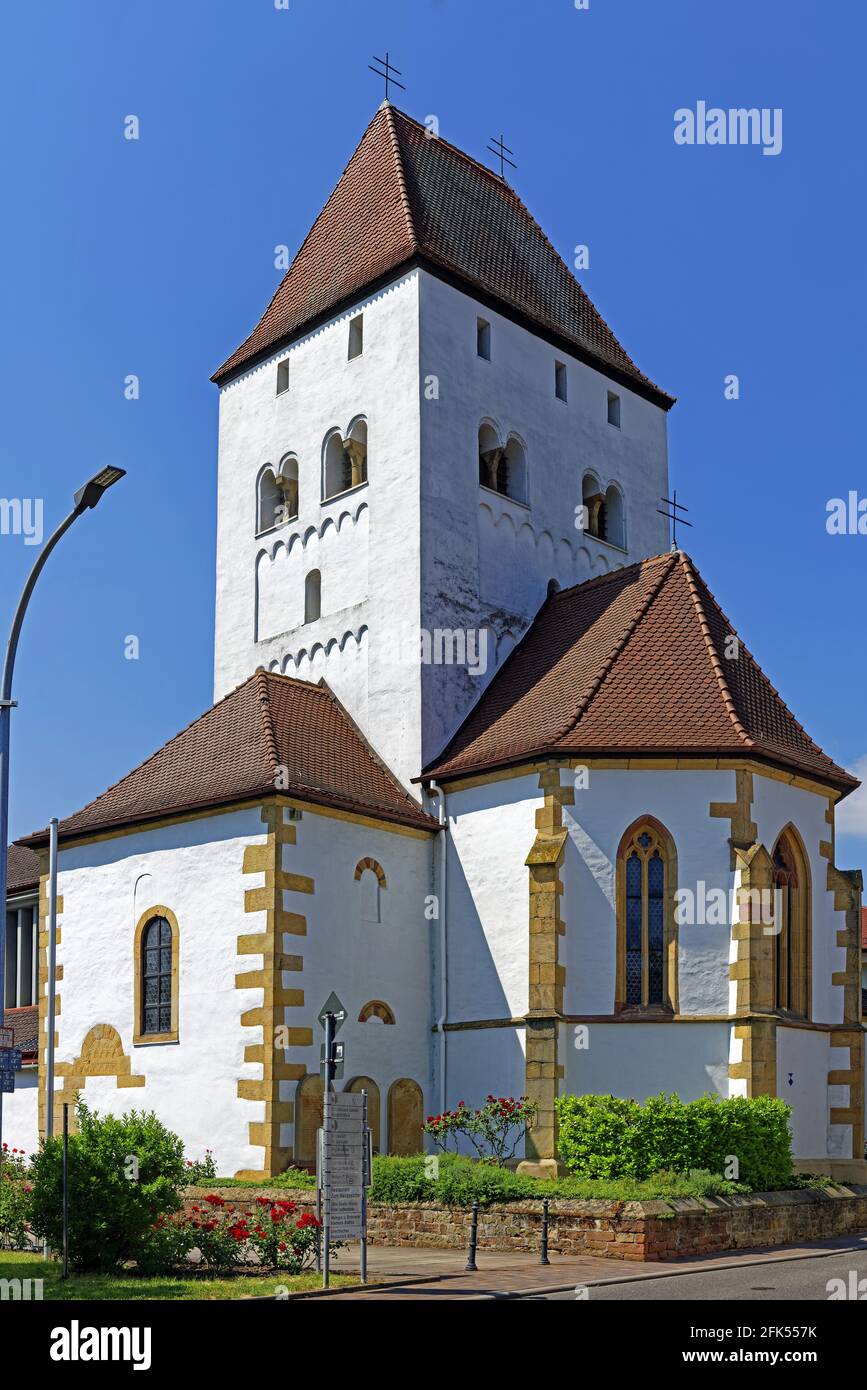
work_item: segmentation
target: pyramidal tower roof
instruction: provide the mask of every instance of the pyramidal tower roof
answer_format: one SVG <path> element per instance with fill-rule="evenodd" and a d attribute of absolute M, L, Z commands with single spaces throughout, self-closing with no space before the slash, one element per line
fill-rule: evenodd
<path fill-rule="evenodd" d="M 551 595 L 439 758 L 423 775 L 439 779 L 460 776 L 543 756 L 693 757 L 752 758 L 849 793 L 858 781 L 829 758 L 806 733 L 734 631 L 687 554 L 675 550 Z"/>
<path fill-rule="evenodd" d="M 638 369 L 520 199 L 502 178 L 385 101 L 375 114 L 340 179 L 309 232 L 256 328 L 214 374 L 213 381 L 222 382 L 376 284 L 384 283 L 400 269 L 417 264 L 451 280 L 563 344 L 567 350 L 667 409 L 674 401 Z"/>

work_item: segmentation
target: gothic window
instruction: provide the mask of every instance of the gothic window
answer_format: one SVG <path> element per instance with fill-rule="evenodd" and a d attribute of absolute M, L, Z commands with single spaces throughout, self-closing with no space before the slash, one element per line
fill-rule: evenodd
<path fill-rule="evenodd" d="M 618 894 L 617 913 L 618 917 L 616 1009 L 659 1009 L 676 1010 L 676 940 L 674 910 L 674 893 L 676 885 L 676 855 L 673 842 L 662 826 L 650 818 L 644 818 L 628 831 L 621 842 L 617 860 Z"/>
<path fill-rule="evenodd" d="M 809 883 L 806 859 L 797 838 L 790 827 L 778 839 L 773 853 L 774 911 L 774 1000 L 776 1008 L 806 1018 L 809 1013 L 809 928 L 808 921 Z"/>
<path fill-rule="evenodd" d="M 321 615 L 321 574 L 319 570 L 310 570 L 305 579 L 304 623 L 310 623 L 318 620 Z"/>

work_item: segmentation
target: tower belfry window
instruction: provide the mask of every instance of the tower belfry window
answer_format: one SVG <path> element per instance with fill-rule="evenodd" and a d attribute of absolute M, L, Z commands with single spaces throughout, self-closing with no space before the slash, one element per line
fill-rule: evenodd
<path fill-rule="evenodd" d="M 321 574 L 319 570 L 312 570 L 307 575 L 305 581 L 304 623 L 310 623 L 318 620 L 321 615 Z"/>

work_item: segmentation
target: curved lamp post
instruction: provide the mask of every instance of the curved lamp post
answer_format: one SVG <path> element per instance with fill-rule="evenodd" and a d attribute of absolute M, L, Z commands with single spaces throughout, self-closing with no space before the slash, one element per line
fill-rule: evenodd
<path fill-rule="evenodd" d="M 40 552 L 24 587 L 15 612 L 8 641 L 0 688 L 0 908 L 2 912 L 0 919 L 0 1023 L 5 1007 L 6 904 L 8 835 L 9 760 L 11 712 L 16 703 L 12 698 L 12 683 L 15 659 L 23 620 L 35 585 L 48 558 L 60 539 L 83 512 L 96 506 L 105 492 L 125 474 L 125 470 L 110 466 L 102 470 L 74 494 L 74 508 L 50 537 Z M 2 1161 L 2 1093 L 0 1093 L 0 1165 Z M 46 1097 L 47 1106 L 52 1103 L 50 1097 Z M 54 1021 L 49 1020 L 49 1029 Z"/>

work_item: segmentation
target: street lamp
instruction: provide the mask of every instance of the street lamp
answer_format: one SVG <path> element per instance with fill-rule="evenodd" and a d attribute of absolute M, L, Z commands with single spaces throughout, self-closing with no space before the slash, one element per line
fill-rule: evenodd
<path fill-rule="evenodd" d="M 50 537 L 39 554 L 24 587 L 15 612 L 8 641 L 0 688 L 0 906 L 2 913 L 0 920 L 0 1021 L 5 1007 L 6 904 L 8 834 L 9 759 L 11 712 L 16 703 L 12 698 L 12 684 L 15 659 L 23 620 L 36 582 L 51 552 L 76 519 L 86 510 L 94 508 L 108 489 L 125 475 L 125 470 L 108 465 L 75 492 L 73 509 Z M 2 1164 L 2 1093 L 0 1093 L 0 1164 Z M 51 1097 L 46 1097 L 47 1105 L 53 1104 Z M 48 1020 L 48 1027 L 53 1028 L 53 1020 Z"/>

